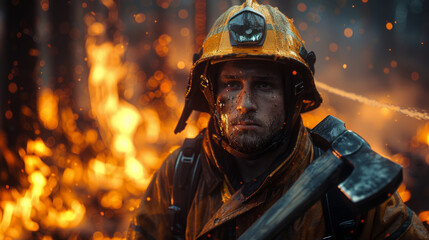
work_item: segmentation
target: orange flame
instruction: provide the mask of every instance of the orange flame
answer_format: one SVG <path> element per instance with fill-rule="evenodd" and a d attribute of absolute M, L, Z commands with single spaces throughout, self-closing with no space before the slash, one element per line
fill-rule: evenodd
<path fill-rule="evenodd" d="M 418 214 L 420 215 L 418 215 L 419 219 L 423 222 L 426 222 L 426 224 L 429 224 L 429 211 L 424 211 Z"/>
<path fill-rule="evenodd" d="M 48 156 L 52 156 L 52 151 L 45 144 L 41 138 L 34 140 L 28 140 L 27 145 L 27 150 L 20 149 L 19 153 L 25 164 L 25 170 L 29 187 L 21 192 L 15 189 L 11 189 L 8 201 L 1 201 L 1 207 L 3 210 L 0 226 L 1 233 L 0 237 L 8 236 L 14 238 L 18 238 L 21 234 L 23 230 L 20 226 L 29 231 L 37 231 L 41 225 L 54 227 L 67 228 L 77 226 L 83 219 L 85 212 L 85 207 L 74 196 L 70 194 L 62 201 L 69 203 L 70 208 L 56 209 L 52 201 L 49 197 L 53 192 L 52 191 L 57 182 L 56 175 L 52 173 L 51 168 L 41 159 Z M 17 223 L 22 222 L 22 225 Z"/>
<path fill-rule="evenodd" d="M 125 179 L 132 181 L 141 189 L 145 189 L 148 183 L 150 176 L 145 172 L 141 161 L 137 160 L 137 150 L 134 144 L 134 136 L 138 127 L 145 120 L 145 115 L 149 115 L 150 118 L 151 130 L 146 132 L 149 141 L 154 142 L 158 139 L 159 131 L 159 120 L 156 112 L 149 110 L 140 111 L 133 105 L 120 98 L 118 94 L 118 83 L 124 78 L 127 73 L 127 66 L 122 61 L 124 50 L 123 44 L 114 44 L 110 42 L 106 42 L 102 44 L 96 44 L 95 38 L 89 36 L 86 43 L 88 56 L 88 64 L 90 65 L 89 82 L 89 87 L 93 114 L 99 123 L 103 138 L 111 147 L 111 149 L 115 156 L 122 164 L 115 164 L 107 163 L 103 157 L 96 159 L 90 161 L 89 178 L 103 186 L 108 181 L 114 189 L 122 186 Z M 87 28 L 90 29 L 99 23 L 94 22 Z M 124 176 L 117 177 L 118 173 L 124 173 Z M 153 161 L 160 161 L 156 157 Z"/>
<path fill-rule="evenodd" d="M 47 88 L 42 91 L 38 99 L 38 109 L 39 117 L 41 121 L 45 128 L 52 130 L 58 127 L 58 98 L 53 94 L 52 90 L 51 90 Z"/>
<path fill-rule="evenodd" d="M 403 202 L 405 202 L 409 201 L 411 197 L 411 194 L 409 190 L 407 190 L 405 184 L 401 184 L 397 190 L 397 191 L 401 197 L 401 200 L 402 198 Z"/>
<path fill-rule="evenodd" d="M 426 123 L 424 127 L 419 129 L 417 134 L 417 138 L 420 143 L 425 144 L 429 146 L 429 122 L 427 123 Z"/>

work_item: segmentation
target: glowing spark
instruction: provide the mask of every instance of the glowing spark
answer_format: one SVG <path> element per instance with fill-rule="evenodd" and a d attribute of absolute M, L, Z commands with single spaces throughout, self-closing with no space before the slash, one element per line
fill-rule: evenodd
<path fill-rule="evenodd" d="M 341 90 L 337 88 L 332 87 L 324 83 L 317 81 L 317 87 L 333 94 L 350 99 L 351 100 L 370 105 L 375 107 L 384 108 L 397 112 L 401 113 L 407 116 L 420 120 L 429 120 L 429 114 L 425 112 L 421 112 L 416 110 L 412 108 L 398 106 L 389 104 L 381 103 L 375 100 L 367 98 L 363 96 Z"/>
<path fill-rule="evenodd" d="M 186 19 L 188 16 L 189 15 L 187 10 L 186 9 L 182 9 L 178 12 L 178 16 L 182 19 Z"/>
<path fill-rule="evenodd" d="M 353 36 L 353 30 L 350 28 L 346 28 L 344 31 L 344 33 L 345 37 L 350 38 Z"/>
<path fill-rule="evenodd" d="M 332 42 L 331 44 L 330 42 L 329 49 L 331 52 L 337 52 L 338 50 L 338 45 L 336 43 Z"/>
<path fill-rule="evenodd" d="M 13 115 L 12 111 L 8 110 L 5 112 L 5 117 L 10 120 L 13 116 Z"/>
<path fill-rule="evenodd" d="M 177 68 L 180 69 L 184 69 L 185 67 L 185 63 L 183 61 L 179 61 L 177 64 Z"/>
<path fill-rule="evenodd" d="M 419 78 L 419 74 L 417 72 L 413 72 L 411 75 L 412 80 L 417 81 Z"/>
<path fill-rule="evenodd" d="M 135 13 L 134 18 L 137 23 L 143 23 L 146 19 L 146 18 L 145 14 L 141 13 L 137 13 L 139 14 L 136 14 Z"/>
<path fill-rule="evenodd" d="M 297 9 L 301 12 L 305 12 L 307 8 L 306 4 L 304 3 L 300 3 L 297 5 Z"/>
<path fill-rule="evenodd" d="M 393 24 L 389 22 L 387 22 L 386 25 L 386 29 L 388 30 L 392 30 L 393 28 Z"/>

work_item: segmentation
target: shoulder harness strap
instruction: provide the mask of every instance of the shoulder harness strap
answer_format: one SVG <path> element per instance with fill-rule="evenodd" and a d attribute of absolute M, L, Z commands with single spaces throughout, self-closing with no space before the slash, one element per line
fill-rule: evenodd
<path fill-rule="evenodd" d="M 399 238 L 408 228 L 411 224 L 412 223 L 413 211 L 409 208 L 406 206 L 407 211 L 408 213 L 408 217 L 404 222 L 398 229 L 385 239 L 388 240 L 394 240 L 399 239 Z"/>
<path fill-rule="evenodd" d="M 168 209 L 170 224 L 170 229 L 175 239 L 185 239 L 186 224 L 188 212 L 194 196 L 199 180 L 201 171 L 200 162 L 200 158 L 201 142 L 204 134 L 202 132 L 196 137 L 192 139 L 186 138 L 176 161 L 174 176 L 173 181 L 171 206 Z"/>
<path fill-rule="evenodd" d="M 338 188 L 333 188 L 321 199 L 322 203 L 327 235 L 329 235 L 323 239 L 338 239 L 351 240 L 356 239 L 359 235 L 361 225 L 357 210 L 350 205 L 342 194 Z"/>
<path fill-rule="evenodd" d="M 353 207 L 343 194 L 342 194 L 338 188 L 331 188 L 325 195 L 321 200 L 323 209 L 324 221 L 325 219 L 326 236 L 321 240 L 331 240 L 338 239 L 351 240 L 356 239 L 359 235 L 361 224 L 359 213 L 355 207 Z M 314 149 L 314 160 L 323 154 L 323 150 L 317 146 L 320 144 L 317 140 L 313 139 Z"/>

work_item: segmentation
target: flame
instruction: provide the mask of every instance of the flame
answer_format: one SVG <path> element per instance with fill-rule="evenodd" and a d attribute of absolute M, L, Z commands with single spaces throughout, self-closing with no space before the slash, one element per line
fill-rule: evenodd
<path fill-rule="evenodd" d="M 40 120 L 44 127 L 51 130 L 57 128 L 58 124 L 58 97 L 56 97 L 53 93 L 51 89 L 47 88 L 41 92 L 41 93 L 38 99 L 38 112 Z"/>
<path fill-rule="evenodd" d="M 405 168 L 409 167 L 410 163 L 410 160 L 406 157 L 401 154 L 397 153 L 399 154 L 394 154 L 391 158 L 391 160 Z"/>
<path fill-rule="evenodd" d="M 102 198 L 101 199 L 101 205 L 106 208 L 116 209 L 120 209 L 122 206 L 122 201 L 123 201 L 121 192 L 115 191 L 109 191 L 108 193 L 104 194 Z"/>
<path fill-rule="evenodd" d="M 37 138 L 35 141 L 29 140 L 27 143 L 27 153 L 30 154 L 35 154 L 41 156 L 51 156 L 52 154 L 52 153 L 51 149 L 47 147 L 41 138 Z"/>
<path fill-rule="evenodd" d="M 146 131 L 146 135 L 150 142 L 154 142 L 158 139 L 160 122 L 156 113 L 152 110 L 147 109 L 140 111 L 132 104 L 120 98 L 118 94 L 118 83 L 123 80 L 127 73 L 127 65 L 122 60 L 124 52 L 124 48 L 123 44 L 115 44 L 107 42 L 98 45 L 93 38 L 89 37 L 87 41 L 88 64 L 90 65 L 89 82 L 89 87 L 93 114 L 99 123 L 103 138 L 110 146 L 114 156 L 118 161 L 114 163 L 108 163 L 103 156 L 90 161 L 89 166 L 89 178 L 96 182 L 99 187 L 107 183 L 108 188 L 116 189 L 122 186 L 125 181 L 132 181 L 137 184 L 138 183 L 140 189 L 145 189 L 151 176 L 145 172 L 145 170 L 141 163 L 137 158 L 137 150 L 134 143 L 134 137 L 138 128 L 142 123 L 146 123 L 151 131 Z M 91 29 L 93 25 L 99 23 L 95 22 L 87 28 Z M 155 157 L 154 161 L 161 161 Z M 125 173 L 119 177 L 118 173 Z"/>
<path fill-rule="evenodd" d="M 65 208 L 59 211 L 53 205 L 49 197 L 52 193 L 53 188 L 57 185 L 57 180 L 55 175 L 47 164 L 42 159 L 46 157 L 52 156 L 52 150 L 48 148 L 41 138 L 35 140 L 28 140 L 27 145 L 27 150 L 21 149 L 19 152 L 25 164 L 25 173 L 28 175 L 27 180 L 29 187 L 20 192 L 16 189 L 12 189 L 9 194 L 9 201 L 2 201 L 1 204 L 3 211 L 0 227 L 1 233 L 0 237 L 9 236 L 14 238 L 18 238 L 22 232 L 21 226 L 28 231 L 38 231 L 41 225 L 53 227 L 68 228 L 79 225 L 85 213 L 85 207 L 73 196 L 69 194 L 65 201 L 70 202 L 70 208 Z M 22 225 L 16 224 L 22 221 Z"/>
<path fill-rule="evenodd" d="M 314 111 L 303 114 L 301 114 L 301 115 L 303 122 L 304 125 L 309 128 L 313 128 L 320 122 L 328 115 L 335 115 L 335 111 L 332 108 L 328 107 L 320 107 Z"/>
<path fill-rule="evenodd" d="M 419 128 L 417 131 L 416 139 L 418 143 L 429 146 L 429 122 L 427 122 L 424 127 Z"/>
<path fill-rule="evenodd" d="M 397 191 L 401 197 L 401 200 L 402 198 L 403 202 L 405 202 L 409 201 L 411 197 L 411 195 L 410 191 L 406 189 L 406 187 L 404 183 L 402 183 L 397 190 Z"/>
<path fill-rule="evenodd" d="M 131 178 L 135 179 L 139 179 L 143 177 L 144 175 L 144 169 L 142 165 L 137 159 L 133 158 L 127 158 L 125 164 L 125 173 Z"/>
<path fill-rule="evenodd" d="M 427 131 L 426 136 L 426 143 L 429 147 L 429 131 Z M 429 124 L 426 125 L 429 126 Z M 429 129 L 429 128 L 428 127 L 428 129 Z"/>
<path fill-rule="evenodd" d="M 424 211 L 418 214 L 420 215 L 418 215 L 419 219 L 423 222 L 426 222 L 426 224 L 429 224 L 429 211 Z"/>

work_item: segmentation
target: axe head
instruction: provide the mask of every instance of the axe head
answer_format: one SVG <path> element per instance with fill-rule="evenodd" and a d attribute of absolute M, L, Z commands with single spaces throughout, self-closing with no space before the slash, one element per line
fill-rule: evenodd
<path fill-rule="evenodd" d="M 388 159 L 383 157 L 372 150 L 367 142 L 354 132 L 346 130 L 344 122 L 332 116 L 328 116 L 312 130 L 312 136 L 316 142 L 318 142 L 322 150 L 331 151 L 338 157 L 349 163 L 353 168 L 338 186 L 347 198 L 357 207 L 362 210 L 370 209 L 387 200 L 396 190 L 402 181 L 402 167 Z"/>

